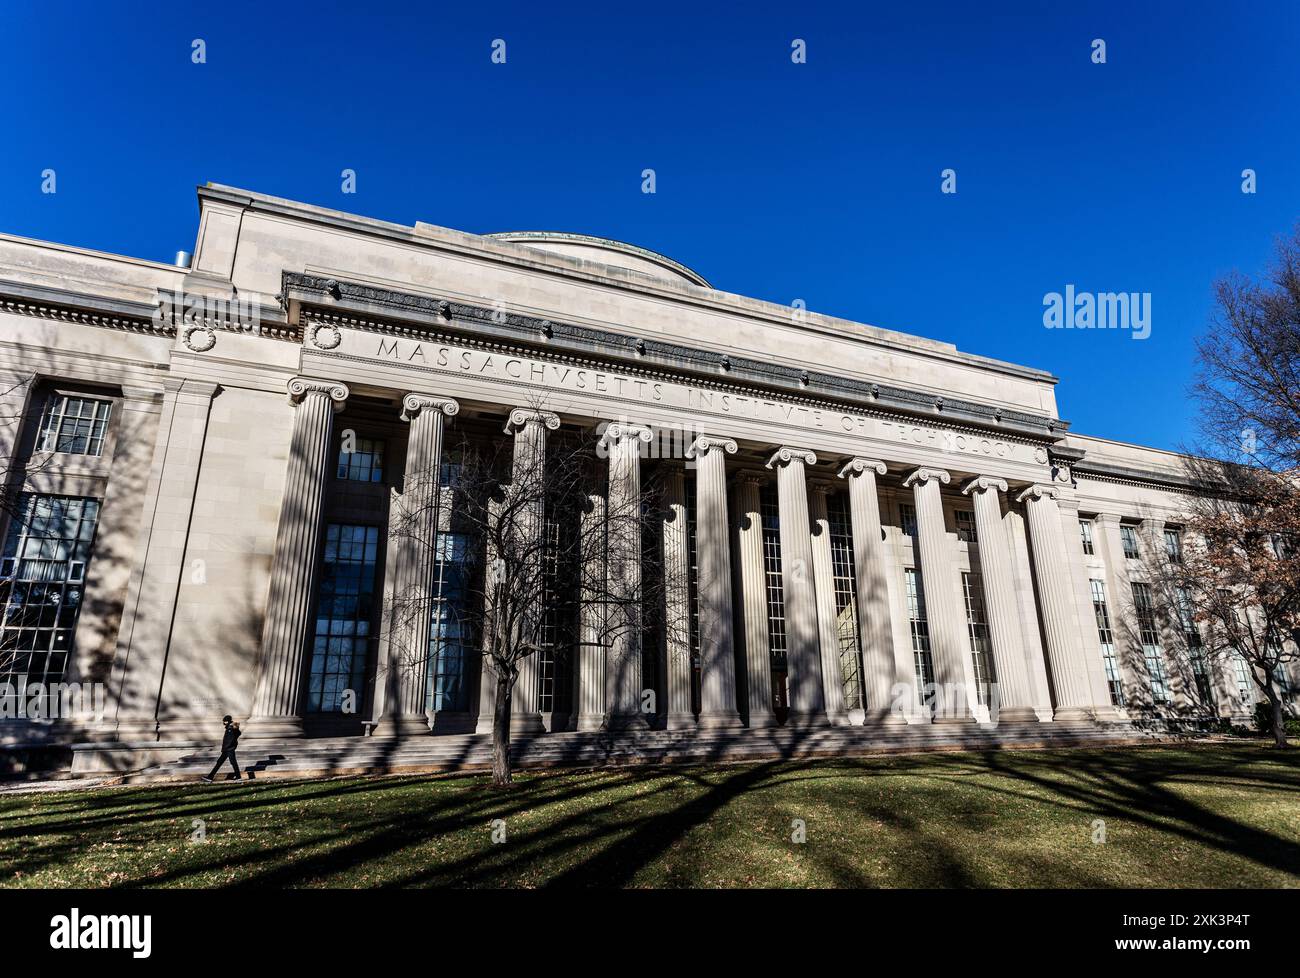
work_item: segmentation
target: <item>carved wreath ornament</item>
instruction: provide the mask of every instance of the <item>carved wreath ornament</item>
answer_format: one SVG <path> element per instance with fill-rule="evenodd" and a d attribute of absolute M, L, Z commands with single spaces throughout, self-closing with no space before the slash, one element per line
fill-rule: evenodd
<path fill-rule="evenodd" d="M 329 324 L 315 324 L 311 327 L 310 338 L 311 343 L 321 350 L 330 350 L 339 346 L 342 338 L 340 330 Z"/>
<path fill-rule="evenodd" d="M 182 337 L 182 342 L 191 351 L 201 353 L 212 349 L 215 344 L 215 331 L 209 326 L 193 325 L 184 330 Z"/>

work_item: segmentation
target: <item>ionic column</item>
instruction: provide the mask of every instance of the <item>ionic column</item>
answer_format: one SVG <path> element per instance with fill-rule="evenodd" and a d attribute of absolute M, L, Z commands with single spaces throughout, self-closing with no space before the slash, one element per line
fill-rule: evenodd
<path fill-rule="evenodd" d="M 833 725 L 848 726 L 849 720 L 843 693 L 843 671 L 840 659 L 840 647 L 827 497 L 834 488 L 833 484 L 822 480 L 814 480 L 810 485 L 811 492 L 810 501 L 811 545 L 824 697 L 827 716 Z M 850 703 L 848 708 L 857 708 L 859 703 Z"/>
<path fill-rule="evenodd" d="M 697 723 L 692 707 L 692 672 L 690 630 L 689 549 L 684 469 L 678 465 L 670 466 L 665 475 L 664 512 L 661 524 L 665 608 L 663 668 L 661 672 L 666 678 L 666 724 L 669 729 L 690 728 Z"/>
<path fill-rule="evenodd" d="M 608 725 L 614 728 L 640 727 L 647 724 L 649 717 L 640 710 L 643 685 L 641 656 L 642 648 L 641 579 L 641 530 L 640 443 L 650 443 L 653 437 L 650 428 L 614 421 L 607 426 L 603 436 L 609 454 L 609 478 L 607 499 L 609 596 L 606 626 L 609 630 L 609 656 L 606 668 Z"/>
<path fill-rule="evenodd" d="M 543 493 L 546 483 L 545 476 L 547 432 L 557 430 L 561 424 L 558 415 L 552 412 L 522 408 L 511 411 L 504 430 L 514 436 L 512 467 L 512 486 L 516 492 L 525 492 L 529 498 L 528 504 L 519 521 L 519 528 L 525 540 L 539 541 L 545 531 Z M 518 673 L 511 701 L 511 733 L 537 734 L 546 730 L 539 708 L 539 652 L 534 652 L 516 661 Z M 524 627 L 524 634 L 540 635 L 539 623 L 546 610 L 539 605 L 529 611 L 530 623 Z M 534 560 L 541 561 L 541 546 L 528 548 Z M 529 575 L 542 573 L 539 566 Z"/>
<path fill-rule="evenodd" d="M 734 626 L 725 462 L 725 456 L 738 451 L 734 440 L 703 436 L 696 439 L 686 454 L 696 460 L 696 535 L 699 642 L 701 658 L 701 708 L 699 723 L 700 727 L 737 727 L 742 725 L 736 702 Z"/>
<path fill-rule="evenodd" d="M 423 734 L 429 731 L 428 700 L 428 676 L 432 668 L 431 621 L 437 554 L 439 477 L 445 418 L 460 412 L 456 400 L 409 392 L 403 399 L 402 420 L 409 423 L 398 531 L 397 556 L 394 584 L 394 632 L 389 645 L 388 691 L 382 731 L 395 735 Z"/>
<path fill-rule="evenodd" d="M 777 470 L 784 606 L 787 646 L 787 681 L 789 689 L 789 707 L 788 725 L 823 725 L 828 722 L 820 658 L 820 648 L 805 466 L 817 463 L 816 455 L 812 451 L 783 447 L 769 459 L 767 466 Z"/>
<path fill-rule="evenodd" d="M 853 540 L 857 621 L 861 645 L 866 721 L 903 725 L 906 721 L 892 710 L 893 687 L 896 681 L 894 640 L 890 611 L 888 576 L 889 557 L 883 540 L 876 477 L 886 473 L 887 467 L 883 461 L 855 457 L 844 465 L 837 474 L 848 483 Z"/>
<path fill-rule="evenodd" d="M 581 564 L 580 603 L 579 607 L 577 663 L 574 671 L 576 684 L 574 701 L 577 712 L 576 728 L 580 731 L 600 730 L 606 719 L 606 653 L 607 633 L 603 603 L 608 579 L 606 535 L 607 527 L 605 489 L 588 491 L 585 508 L 580 517 L 579 560 Z"/>
<path fill-rule="evenodd" d="M 1058 489 L 1048 485 L 1033 485 L 1024 490 L 1016 499 L 1026 505 L 1034 570 L 1038 588 L 1043 629 L 1046 640 L 1055 703 L 1054 720 L 1088 719 L 1091 713 L 1090 686 L 1079 640 L 1079 629 L 1074 607 L 1062 525 L 1057 503 Z"/>
<path fill-rule="evenodd" d="M 771 660 L 760 492 L 765 477 L 756 472 L 742 472 L 735 481 L 733 490 L 735 495 L 737 575 L 742 604 L 740 617 L 744 651 L 744 696 L 741 705 L 747 712 L 745 719 L 750 729 L 776 726 L 771 687 Z"/>
<path fill-rule="evenodd" d="M 980 477 L 968 482 L 961 492 L 972 497 L 975 517 L 978 553 L 992 646 L 998 698 L 998 715 L 992 718 L 1015 722 L 1037 722 L 1037 715 L 1033 708 L 1025 657 L 1016 607 L 1015 585 L 1010 556 L 1010 547 L 1004 529 L 998 492 L 1007 492 L 1007 482 L 998 478 Z"/>
<path fill-rule="evenodd" d="M 917 523 L 917 545 L 936 685 L 940 687 L 935 721 L 968 721 L 972 716 L 973 670 L 964 614 L 958 588 L 956 556 L 947 535 L 939 486 L 950 481 L 949 473 L 939 469 L 918 468 L 903 481 L 913 489 Z"/>
<path fill-rule="evenodd" d="M 249 735 L 258 738 L 301 735 L 301 693 L 306 645 L 315 598 L 325 480 L 333 462 L 333 417 L 345 402 L 350 390 L 343 383 L 299 377 L 288 382 L 290 399 L 297 406 L 290 445 L 284 492 L 279 517 L 252 715 L 248 721 Z"/>

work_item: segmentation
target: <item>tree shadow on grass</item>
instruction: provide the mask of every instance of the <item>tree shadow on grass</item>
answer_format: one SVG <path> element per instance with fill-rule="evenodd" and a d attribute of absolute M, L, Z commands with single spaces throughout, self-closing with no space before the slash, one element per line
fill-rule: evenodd
<path fill-rule="evenodd" d="M 711 879 L 736 879 L 733 866 L 705 865 L 718 838 L 774 851 L 793 812 L 816 811 L 824 821 L 810 826 L 810 844 L 797 847 L 799 878 L 833 886 L 911 885 L 973 887 L 1036 879 L 1044 886 L 1112 886 L 1076 854 L 1058 859 L 1040 848 L 971 850 L 971 836 L 990 829 L 1006 839 L 1010 805 L 1039 805 L 1055 825 L 1078 818 L 1082 846 L 1093 818 L 1113 819 L 1300 877 L 1300 842 L 1224 814 L 1221 794 L 1201 801 L 1188 794 L 1206 786 L 1272 793 L 1282 800 L 1300 788 L 1300 758 L 1250 747 L 1172 751 L 1155 749 L 920 754 L 887 758 L 784 761 L 708 768 L 621 768 L 614 771 L 528 775 L 508 791 L 490 789 L 479 776 L 343 779 L 286 786 L 267 784 L 222 790 L 120 789 L 53 803 L 30 802 L 28 815 L 7 814 L 0 826 L 0 845 L 27 849 L 26 873 L 75 865 L 89 842 L 119 841 L 143 847 L 187 833 L 191 818 L 205 818 L 231 833 L 264 832 L 270 842 L 235 853 L 194 847 L 180 864 L 134 873 L 117 885 L 192 885 L 206 874 L 236 871 L 236 886 L 358 885 L 365 877 L 389 886 L 490 886 L 616 887 L 634 885 L 700 885 Z M 489 842 L 493 819 L 504 819 L 510 836 L 503 846 Z M 881 848 L 862 824 L 882 826 Z M 266 817 L 287 824 L 263 828 Z M 759 863 L 755 884 L 767 883 Z"/>

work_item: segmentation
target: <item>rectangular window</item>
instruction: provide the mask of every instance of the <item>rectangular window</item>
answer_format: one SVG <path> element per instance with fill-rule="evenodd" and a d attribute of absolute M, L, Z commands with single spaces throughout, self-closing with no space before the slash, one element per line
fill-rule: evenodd
<path fill-rule="evenodd" d="M 995 681 L 992 666 L 992 651 L 980 575 L 964 571 L 962 578 L 969 637 L 978 702 L 983 706 L 989 705 L 989 686 Z"/>
<path fill-rule="evenodd" d="M 62 682 L 73 645 L 77 620 L 82 603 L 84 574 L 92 552 L 100 504 L 97 499 L 23 493 L 9 529 L 4 550 L 4 575 L 0 580 L 0 681 L 19 687 L 25 684 Z"/>
<path fill-rule="evenodd" d="M 1174 564 L 1182 564 L 1183 558 L 1181 540 L 1181 535 L 1178 530 L 1166 529 L 1164 532 L 1164 538 L 1166 554 L 1170 562 Z"/>
<path fill-rule="evenodd" d="M 1117 707 L 1126 706 L 1122 679 L 1115 652 L 1113 634 L 1103 581 L 1096 579 L 1091 579 L 1090 586 L 1099 643 L 1112 704 Z"/>
<path fill-rule="evenodd" d="M 429 661 L 432 666 L 427 672 L 426 708 L 433 711 L 462 711 L 468 709 L 466 664 L 477 662 L 467 611 L 466 591 L 468 587 L 469 537 L 463 533 L 440 532 L 437 536 L 435 556 L 435 575 L 432 593 Z"/>
<path fill-rule="evenodd" d="M 1184 639 L 1197 690 L 1199 702 L 1207 706 L 1212 706 L 1214 702 L 1209 668 L 1202 638 L 1194 617 L 1191 593 L 1187 587 L 1178 587 L 1176 593 L 1177 615 Z"/>
<path fill-rule="evenodd" d="M 786 652 L 783 591 L 783 580 L 781 570 L 781 550 L 779 530 L 779 515 L 777 494 L 774 488 L 765 485 L 760 492 L 760 499 L 770 651 L 774 667 L 784 671 Z"/>
<path fill-rule="evenodd" d="M 1151 586 L 1143 582 L 1133 582 L 1132 588 L 1139 635 L 1149 676 L 1153 701 L 1157 704 L 1167 704 L 1171 702 L 1168 685 Z"/>
<path fill-rule="evenodd" d="M 914 660 L 915 679 L 924 704 L 928 706 L 933 702 L 935 694 L 933 689 L 934 675 L 924 597 L 920 571 L 915 569 L 905 569 L 905 588 Z"/>
<path fill-rule="evenodd" d="M 836 615 L 836 622 L 844 701 L 850 710 L 863 702 L 859 664 L 859 646 L 856 610 L 856 585 L 850 513 L 846 494 L 836 493 L 827 497 L 828 518 Z"/>
<path fill-rule="evenodd" d="M 958 539 L 969 544 L 974 544 L 978 543 L 973 511 L 965 510 L 957 510 L 955 514 L 956 518 Z"/>
<path fill-rule="evenodd" d="M 917 535 L 916 511 L 914 506 L 910 504 L 900 504 L 899 508 L 900 516 L 900 528 L 903 534 L 914 539 Z"/>
<path fill-rule="evenodd" d="M 339 453 L 337 478 L 345 480 L 375 483 L 382 482 L 383 474 L 384 442 L 380 440 L 352 437 L 344 437 Z M 345 450 L 350 442 L 353 449 L 351 452 Z"/>
<path fill-rule="evenodd" d="M 462 480 L 464 472 L 464 460 L 462 451 L 450 450 L 443 453 L 439 474 L 439 487 L 446 487 L 458 486 Z"/>
<path fill-rule="evenodd" d="M 1121 524 L 1120 528 L 1120 532 L 1124 557 L 1128 559 L 1140 559 L 1140 550 L 1135 527 L 1129 524 Z"/>
<path fill-rule="evenodd" d="M 372 526 L 329 524 L 327 528 L 309 680 L 308 709 L 312 712 L 359 712 L 373 617 L 379 529 Z"/>
<path fill-rule="evenodd" d="M 1232 658 L 1236 683 L 1239 697 L 1243 707 L 1250 707 L 1253 702 L 1252 685 L 1249 673 L 1249 667 L 1244 656 L 1237 652 Z"/>
<path fill-rule="evenodd" d="M 101 456 L 112 406 L 111 401 L 74 395 L 55 395 L 48 402 L 42 422 L 37 446 L 39 451 L 92 456 Z"/>
<path fill-rule="evenodd" d="M 560 597 L 556 592 L 561 526 L 548 512 L 543 521 L 543 540 L 541 553 L 544 597 L 540 633 L 540 649 L 534 654 L 537 658 L 537 711 L 550 714 L 556 707 L 556 689 L 560 651 L 563 643 L 563 628 L 560 610 Z M 519 688 L 514 695 L 524 695 L 525 691 Z"/>
<path fill-rule="evenodd" d="M 1093 523 L 1091 519 L 1080 518 L 1079 524 L 1082 547 L 1084 554 L 1090 556 L 1094 555 L 1093 530 Z"/>

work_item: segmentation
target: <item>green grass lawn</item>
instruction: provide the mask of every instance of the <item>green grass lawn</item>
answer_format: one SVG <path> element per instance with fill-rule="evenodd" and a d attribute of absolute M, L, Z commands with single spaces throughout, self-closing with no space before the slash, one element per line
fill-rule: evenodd
<path fill-rule="evenodd" d="M 356 778 L 218 786 L 187 784 L 0 796 L 0 886 L 152 886 L 672 886 L 1272 887 L 1300 885 L 1300 750 L 1280 754 L 1254 743 L 1180 747 L 914 755 L 867 759 L 569 773 L 524 773 L 508 791 L 492 789 L 485 776 Z M 493 844 L 493 821 L 504 820 L 506 841 Z M 197 818 L 206 823 L 206 841 L 191 841 Z M 806 825 L 806 842 L 791 841 L 796 819 Z M 1105 843 L 1094 843 L 1094 822 L 1105 821 Z"/>

